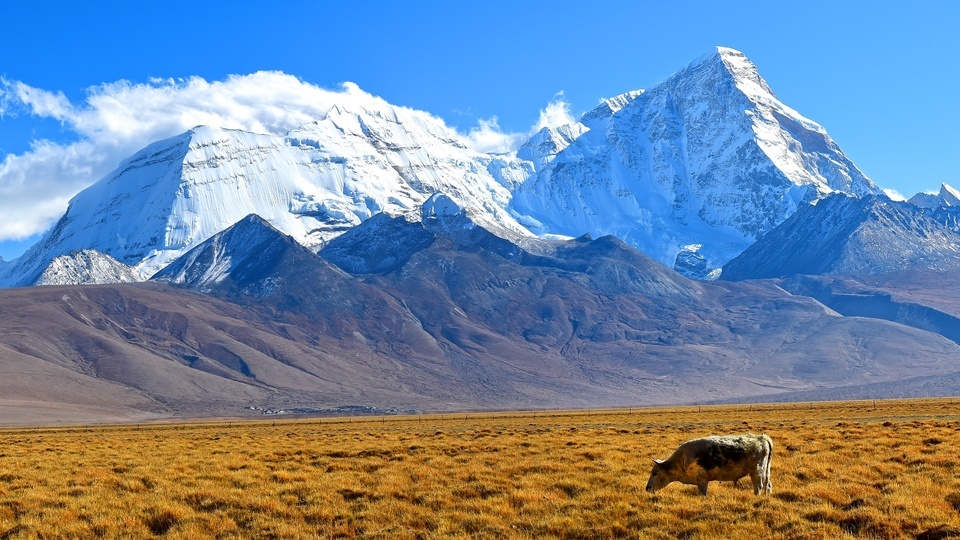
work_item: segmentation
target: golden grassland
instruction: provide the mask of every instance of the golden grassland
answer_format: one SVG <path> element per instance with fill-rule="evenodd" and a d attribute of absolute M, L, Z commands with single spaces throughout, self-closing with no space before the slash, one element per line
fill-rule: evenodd
<path fill-rule="evenodd" d="M 0 431 L 0 540 L 19 538 L 501 538 L 823 538 L 945 538 L 960 534 L 960 400 L 922 400 L 527 413 L 467 414 L 416 417 L 356 418 L 14 429 Z M 665 457 L 681 442 L 701 435 L 746 432 L 767 432 L 775 443 L 772 471 L 773 495 L 754 496 L 746 478 L 739 485 L 711 483 L 709 496 L 699 497 L 694 486 L 674 484 L 652 496 L 644 491 L 652 458 Z"/>

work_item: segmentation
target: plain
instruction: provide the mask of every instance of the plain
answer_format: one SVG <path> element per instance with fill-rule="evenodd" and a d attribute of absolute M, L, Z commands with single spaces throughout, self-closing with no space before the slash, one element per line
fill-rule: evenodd
<path fill-rule="evenodd" d="M 350 538 L 944 538 L 960 535 L 960 401 L 947 399 L 688 407 L 684 408 L 340 418 L 104 426 L 71 426 L 0 430 L 0 538 Z M 746 482 L 711 485 L 708 497 L 697 496 L 695 487 L 674 484 L 653 496 L 643 492 L 653 458 L 664 458 L 681 442 L 704 434 L 766 432 L 773 438 L 772 495 L 754 496 Z"/>

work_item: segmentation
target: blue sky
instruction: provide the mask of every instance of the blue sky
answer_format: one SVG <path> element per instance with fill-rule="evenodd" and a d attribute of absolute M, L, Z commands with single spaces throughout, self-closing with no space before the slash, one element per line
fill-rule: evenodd
<path fill-rule="evenodd" d="M 824 126 L 850 158 L 879 185 L 907 194 L 938 188 L 941 181 L 960 186 L 960 154 L 957 150 L 960 31 L 960 2 L 823 2 L 783 3 L 743 1 L 715 2 L 571 1 L 529 2 L 192 2 L 9 2 L 4 5 L 4 30 L 0 35 L 0 158 L 0 256 L 10 260 L 65 210 L 67 199 L 153 137 L 173 135 L 179 124 L 147 115 L 188 115 L 181 110 L 145 107 L 137 121 L 150 123 L 143 130 L 123 125 L 116 111 L 137 108 L 137 101 L 118 102 L 114 95 L 144 93 L 146 103 L 162 92 L 167 108 L 189 89 L 268 69 L 290 74 L 309 86 L 337 90 L 345 80 L 392 103 L 429 111 L 464 133 L 494 119 L 503 133 L 526 133 L 549 103 L 562 101 L 575 116 L 593 107 L 602 98 L 653 85 L 719 44 L 744 51 L 783 102 Z M 289 111 L 280 106 L 282 121 L 293 121 Z M 112 106 L 112 117 L 93 113 Z M 199 94 L 194 93 L 191 112 L 195 116 Z"/>

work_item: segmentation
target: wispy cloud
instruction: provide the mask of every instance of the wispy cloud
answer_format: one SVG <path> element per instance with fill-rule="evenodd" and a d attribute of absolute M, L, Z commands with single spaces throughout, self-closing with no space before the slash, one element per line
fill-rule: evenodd
<path fill-rule="evenodd" d="M 502 153 L 514 150 L 525 141 L 525 133 L 515 133 L 505 132 L 499 127 L 498 118 L 495 116 L 488 119 L 478 119 L 478 126 L 471 129 L 467 136 L 468 143 L 471 148 L 480 152 L 491 153 Z"/>
<path fill-rule="evenodd" d="M 890 188 L 884 188 L 883 190 L 887 197 L 894 201 L 905 201 L 908 199 L 902 194 L 897 190 Z"/>
<path fill-rule="evenodd" d="M 547 127 L 554 128 L 565 125 L 577 123 L 579 121 L 571 114 L 570 105 L 565 99 L 564 93 L 561 91 L 555 95 L 552 101 L 548 104 L 546 108 L 540 111 L 538 122 L 533 129 L 533 133 Z"/>
<path fill-rule="evenodd" d="M 24 108 L 33 115 L 44 117 L 51 117 L 62 122 L 73 116 L 74 112 L 72 105 L 62 92 L 55 93 L 35 88 L 18 81 L 10 82 L 4 79 L 0 79 L 2 86 L 2 99 L 0 99 L 0 110 L 6 111 L 11 105 L 20 108 Z"/>

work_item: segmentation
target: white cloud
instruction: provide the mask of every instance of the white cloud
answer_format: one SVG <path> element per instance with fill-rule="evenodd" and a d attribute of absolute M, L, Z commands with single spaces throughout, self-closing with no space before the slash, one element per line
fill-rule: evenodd
<path fill-rule="evenodd" d="M 108 83 L 89 89 L 85 107 L 70 120 L 80 134 L 88 136 L 98 135 L 106 138 L 121 137 L 150 133 L 150 140 L 173 135 L 200 124 L 263 133 L 280 134 L 323 116 L 333 104 L 358 95 L 366 99 L 372 98 L 348 82 L 340 91 L 326 90 L 280 72 L 258 72 L 253 74 L 240 76 L 233 75 L 222 81 L 209 82 L 202 78 L 155 80 L 145 84 L 134 84 L 127 81 Z"/>
<path fill-rule="evenodd" d="M 63 121 L 73 116 L 74 112 L 73 108 L 66 96 L 61 92 L 54 93 L 32 87 L 18 81 L 11 83 L 3 82 L 4 86 L 8 86 L 7 91 L 15 100 L 24 106 L 34 115 L 44 117 L 51 117 L 58 120 Z"/>
<path fill-rule="evenodd" d="M 525 140 L 525 133 L 511 133 L 502 131 L 498 123 L 498 118 L 495 116 L 489 119 L 479 119 L 477 127 L 472 128 L 467 137 L 468 145 L 475 150 L 486 153 L 503 153 L 512 151 L 519 147 Z"/>
<path fill-rule="evenodd" d="M 0 223 L 0 240 L 21 239 L 41 232 L 51 225 L 64 211 L 70 198 L 86 186 L 102 166 L 106 156 L 87 140 L 64 146 L 46 141 L 35 141 L 29 151 L 20 155 L 8 154 L 0 164 L 0 213 L 4 218 Z"/>
<path fill-rule="evenodd" d="M 534 133 L 546 127 L 555 128 L 565 125 L 578 123 L 578 119 L 573 116 L 570 111 L 570 104 L 564 100 L 564 94 L 562 91 L 555 95 L 553 100 L 549 103 L 545 109 L 541 110 L 537 124 L 533 128 Z"/>
<path fill-rule="evenodd" d="M 884 193 L 893 201 L 905 201 L 908 199 L 898 191 L 894 189 L 890 188 L 883 188 Z"/>

